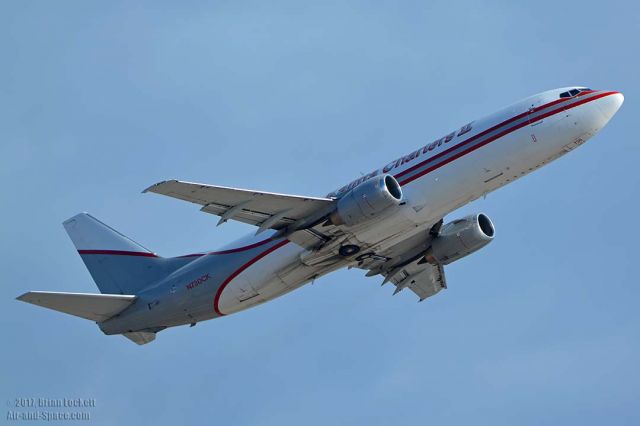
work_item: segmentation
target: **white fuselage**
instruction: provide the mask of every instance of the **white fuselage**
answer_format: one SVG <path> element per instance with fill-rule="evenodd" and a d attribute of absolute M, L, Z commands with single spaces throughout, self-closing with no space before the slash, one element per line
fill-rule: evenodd
<path fill-rule="evenodd" d="M 424 232 L 446 215 L 464 205 L 558 158 L 589 139 L 607 123 L 622 103 L 622 95 L 616 92 L 593 91 L 583 92 L 568 100 L 558 96 L 569 88 L 549 91 L 530 97 L 483 118 L 472 122 L 424 146 L 416 148 L 401 158 L 388 163 L 368 176 L 386 173 L 393 175 L 402 186 L 404 205 L 378 220 L 348 229 L 347 238 L 336 244 L 356 244 L 376 253 L 382 253 L 394 245 L 418 233 Z M 217 315 L 225 315 L 239 311 L 282 295 L 321 275 L 353 263 L 347 260 L 327 266 L 314 257 L 314 253 L 286 240 L 248 260 L 219 290 L 214 305 Z M 229 248 L 253 244 L 266 239 L 262 234 L 260 238 L 251 236 L 233 244 Z M 358 183 L 361 179 L 328 195 L 338 197 Z"/>
<path fill-rule="evenodd" d="M 565 88 L 548 91 L 528 98 L 481 119 L 468 123 L 437 139 L 413 150 L 323 197 L 303 197 L 170 180 L 156 184 L 145 190 L 200 204 L 203 211 L 221 216 L 220 223 L 232 219 L 258 225 L 257 234 L 213 252 L 166 258 L 157 255 L 87 213 L 79 213 L 63 223 L 65 229 L 102 294 L 31 291 L 19 296 L 19 300 L 96 321 L 105 335 L 122 334 L 139 345 L 154 341 L 156 333 L 169 327 L 196 323 L 247 309 L 280 296 L 334 270 L 347 266 L 367 270 L 366 276 L 380 275 L 395 285 L 394 295 L 408 287 L 422 301 L 446 288 L 445 266 L 482 248 L 494 238 L 494 226 L 485 214 L 475 214 L 444 223 L 444 216 L 464 205 L 545 165 L 585 142 L 605 126 L 623 103 L 623 95 L 617 92 L 595 91 L 585 88 Z"/>

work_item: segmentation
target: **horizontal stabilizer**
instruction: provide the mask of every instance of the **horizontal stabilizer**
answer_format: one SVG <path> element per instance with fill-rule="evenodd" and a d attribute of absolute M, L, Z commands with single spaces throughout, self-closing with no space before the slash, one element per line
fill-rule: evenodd
<path fill-rule="evenodd" d="M 18 300 L 69 314 L 98 322 L 104 321 L 119 313 L 129 306 L 136 298 L 136 296 L 130 295 L 97 294 L 75 293 L 36 291 L 30 291 L 16 298 Z"/>

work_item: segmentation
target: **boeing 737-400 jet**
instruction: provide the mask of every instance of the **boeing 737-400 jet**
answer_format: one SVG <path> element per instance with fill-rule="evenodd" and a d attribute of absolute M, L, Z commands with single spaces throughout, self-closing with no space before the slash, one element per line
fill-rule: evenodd
<path fill-rule="evenodd" d="M 64 227 L 102 294 L 32 291 L 19 296 L 20 300 L 95 321 L 106 335 L 120 334 L 139 344 L 151 342 L 159 331 L 176 326 L 196 323 L 234 313 L 273 299 L 340 268 L 361 268 L 368 277 L 380 275 L 383 283 L 395 286 L 394 295 L 406 288 L 416 294 L 420 301 L 435 295 L 447 287 L 444 267 L 482 248 L 494 239 L 494 225 L 487 215 L 478 213 L 447 222 L 442 218 L 456 209 L 543 166 L 578 147 L 602 129 L 619 109 L 624 99 L 620 92 L 571 87 L 548 91 L 532 96 L 478 120 L 470 122 L 427 144 L 419 147 L 323 197 L 298 196 L 170 180 L 155 184 L 144 191 L 172 197 L 200 205 L 200 210 L 220 217 L 218 224 L 234 220 L 254 225 L 258 230 L 250 236 L 216 251 L 167 258 L 159 256 L 86 213 L 79 214 L 64 222 Z"/>

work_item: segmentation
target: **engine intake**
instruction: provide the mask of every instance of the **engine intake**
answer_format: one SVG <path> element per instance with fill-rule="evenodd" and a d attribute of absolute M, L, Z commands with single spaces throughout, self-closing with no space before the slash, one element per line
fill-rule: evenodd
<path fill-rule="evenodd" d="M 340 225 L 353 226 L 372 219 L 391 207 L 398 206 L 402 200 L 402 191 L 400 186 L 396 179 L 390 175 L 381 175 L 370 179 L 360 184 L 348 192 L 338 200 L 336 210 L 330 217 L 331 222 L 335 225 Z"/>
<path fill-rule="evenodd" d="M 427 256 L 427 260 L 432 263 L 440 263 L 446 265 L 462 258 L 480 249 L 492 241 L 495 233 L 495 229 L 493 224 L 489 218 L 484 214 L 480 213 L 472 215 L 447 223 L 442 227 L 438 236 L 433 239 L 431 249 Z"/>

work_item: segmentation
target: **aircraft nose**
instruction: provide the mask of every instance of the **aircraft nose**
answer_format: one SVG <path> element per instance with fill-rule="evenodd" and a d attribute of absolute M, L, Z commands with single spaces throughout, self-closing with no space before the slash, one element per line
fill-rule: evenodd
<path fill-rule="evenodd" d="M 602 113 L 606 116 L 607 121 L 611 119 L 620 108 L 624 101 L 624 97 L 622 93 L 618 92 L 612 92 L 612 94 L 604 97 L 600 99 L 600 102 L 598 102 L 598 106 Z"/>

